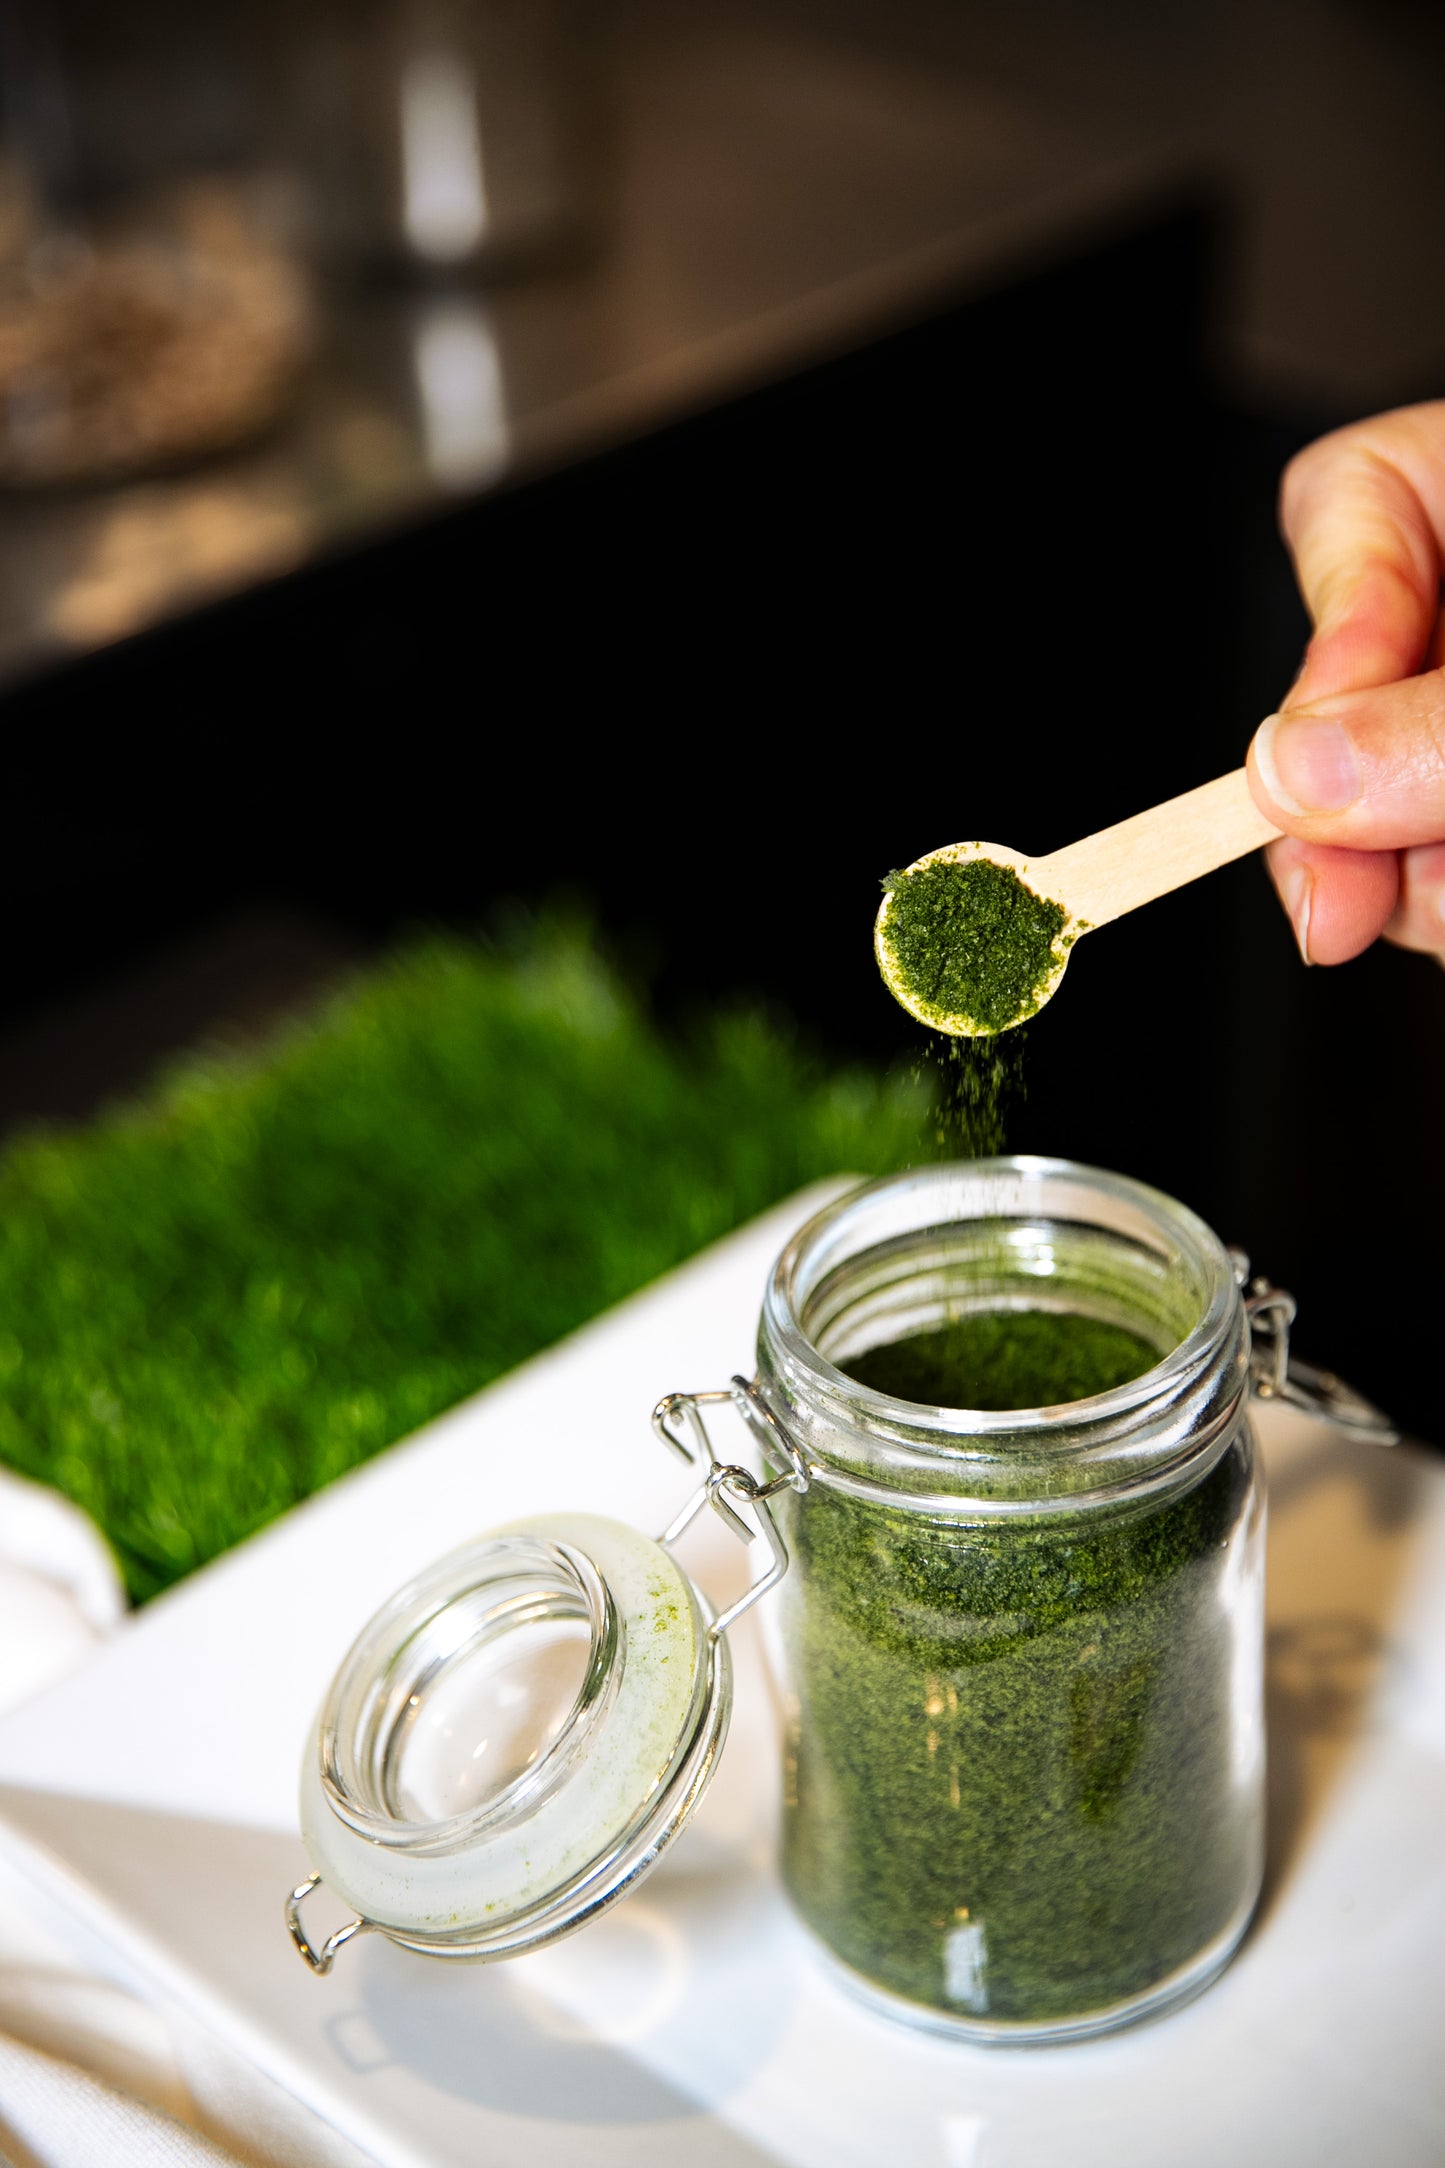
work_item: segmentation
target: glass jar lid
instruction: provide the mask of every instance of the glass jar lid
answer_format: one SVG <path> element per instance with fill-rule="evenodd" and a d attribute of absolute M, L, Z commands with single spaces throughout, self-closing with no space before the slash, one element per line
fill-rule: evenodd
<path fill-rule="evenodd" d="M 287 1905 L 293 1938 L 315 1969 L 326 1970 L 339 1945 L 365 1926 L 417 1950 L 477 1958 L 518 1954 L 576 1928 L 648 1872 L 699 1802 L 724 1740 L 732 1696 L 729 1650 L 704 1600 L 661 1542 L 603 1516 L 561 1512 L 516 1523 L 476 1539 L 427 1568 L 378 1610 L 344 1657 L 317 1716 L 302 1768 L 300 1822 L 315 1873 Z M 318 1951 L 300 1926 L 299 1903 L 321 1881 L 355 1910 L 358 1918 Z"/>

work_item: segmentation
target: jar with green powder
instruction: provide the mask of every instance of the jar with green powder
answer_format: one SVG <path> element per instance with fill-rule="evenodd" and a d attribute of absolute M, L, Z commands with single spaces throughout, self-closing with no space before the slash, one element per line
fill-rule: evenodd
<path fill-rule="evenodd" d="M 852 1986 L 897 2015 L 978 2041 L 1054 2041 L 1100 2032 L 1182 2001 L 1220 1971 L 1247 1927 L 1261 1873 L 1263 1497 L 1247 1410 L 1251 1390 L 1298 1399 L 1362 1435 L 1388 1440 L 1389 1425 L 1333 1378 L 1287 1360 L 1291 1298 L 1257 1281 L 1186 1208 L 1137 1183 L 1055 1160 L 998 1159 L 923 1168 L 853 1191 L 806 1224 L 776 1262 L 763 1300 L 757 1377 L 663 1399 L 653 1426 L 695 1471 L 692 1492 L 657 1538 L 597 1513 L 543 1512 L 472 1538 L 383 1602 L 339 1665 L 302 1758 L 300 1818 L 313 1872 L 284 1901 L 297 1952 L 320 1975 L 364 1931 L 442 1960 L 503 1960 L 575 1931 L 638 1886 L 691 1820 L 724 1749 L 732 1698 L 731 1624 L 767 1595 L 786 1695 L 782 1876 L 796 1910 Z M 750 1547 L 755 1578 L 719 1613 L 674 1553 L 693 1520 L 711 1509 Z M 356 1915 L 320 1941 L 302 1914 L 323 1881 Z M 753 1468 L 718 1452 L 722 1424 L 754 1445 Z"/>
<path fill-rule="evenodd" d="M 1264 1748 L 1262 1714 L 1263 1492 L 1248 1408 L 1250 1330 L 1230 1254 L 1192 1212 L 1138 1183 L 1056 1161 L 1000 1160 L 923 1168 L 854 1193 L 808 1224 L 780 1257 L 764 1300 L 758 1365 L 761 1396 L 807 1462 L 809 1487 L 779 1494 L 792 1565 L 780 1598 L 787 1718 L 783 1877 L 797 1912 L 856 1988 L 919 2022 L 979 2040 L 1049 2041 L 1088 2036 L 1164 2009 L 1199 1990 L 1224 1966 L 1246 1929 L 1261 1881 Z"/>

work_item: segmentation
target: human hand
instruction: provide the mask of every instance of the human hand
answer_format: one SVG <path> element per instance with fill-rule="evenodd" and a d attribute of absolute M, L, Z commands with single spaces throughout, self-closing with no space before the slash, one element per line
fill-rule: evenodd
<path fill-rule="evenodd" d="M 1251 789 L 1261 810 L 1287 833 L 1267 850 L 1269 869 L 1307 962 L 1338 963 L 1358 955 L 1379 936 L 1445 960 L 1445 624 L 1440 607 L 1445 563 L 1445 400 L 1391 412 L 1338 431 L 1307 448 L 1286 468 L 1281 491 L 1281 522 L 1314 627 L 1304 664 L 1278 715 L 1262 723 L 1247 757 Z"/>

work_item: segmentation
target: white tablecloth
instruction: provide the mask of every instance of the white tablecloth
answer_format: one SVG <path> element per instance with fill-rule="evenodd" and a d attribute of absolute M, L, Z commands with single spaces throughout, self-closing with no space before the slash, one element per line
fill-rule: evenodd
<path fill-rule="evenodd" d="M 7 1864 L 0 1860 L 0 2162 L 7 2168 L 278 2168 L 364 2168 L 365 2157 L 202 2028 L 172 2008 L 163 2013 L 140 1988 L 117 1977 L 115 1956 L 46 1904 Z"/>
<path fill-rule="evenodd" d="M 105 1975 L 110 1965 L 9 1869 L 0 1864 L 0 2161 L 4 2168 L 223 2168 L 239 2162 L 273 2168 L 352 2168 L 362 2157 L 304 2114 L 202 2031 L 161 2013 L 143 1996 Z M 53 1492 L 0 1468 L 0 1709 L 13 1708 L 86 1662 L 125 1612 L 125 1596 L 110 1552 L 88 1518 Z"/>

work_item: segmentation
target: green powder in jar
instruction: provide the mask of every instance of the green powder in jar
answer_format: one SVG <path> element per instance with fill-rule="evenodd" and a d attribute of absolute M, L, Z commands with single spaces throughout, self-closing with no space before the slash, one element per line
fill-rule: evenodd
<path fill-rule="evenodd" d="M 1011 1310 L 972 1312 L 937 1328 L 868 1350 L 847 1362 L 847 1373 L 863 1384 L 898 1399 L 929 1405 L 982 1411 L 1054 1406 L 1090 1397 L 1139 1376 L 1157 1360 L 1156 1351 L 1135 1333 L 1117 1325 L 1074 1313 Z"/>
<path fill-rule="evenodd" d="M 784 1589 L 786 1642 L 796 1709 L 790 1732 L 783 1871 L 799 1913 L 846 1963 L 883 1988 L 951 2015 L 1047 2026 L 1142 1995 L 1232 1928 L 1258 1877 L 1258 1826 L 1250 1787 L 1232 1774 L 1239 1751 L 1230 1704 L 1238 1624 L 1221 1601 L 1221 1550 L 1244 1538 L 1253 1447 L 1243 1432 L 1192 1489 L 1118 1508 L 1055 1510 L 1021 1519 L 956 1521 L 891 1509 L 822 1484 L 781 1500 L 795 1566 Z M 941 1407 L 1034 1407 L 1123 1382 L 1158 1358 L 1138 1335 L 1075 1313 L 981 1312 L 848 1361 L 860 1382 Z"/>
<path fill-rule="evenodd" d="M 964 862 L 940 860 L 888 875 L 883 884 L 891 899 L 883 938 L 905 989 L 920 1008 L 937 1017 L 966 1019 L 985 1034 L 1007 1029 L 1034 1014 L 1059 961 L 1055 946 L 1067 923 L 1063 907 L 1029 889 L 1012 868 L 981 857 Z"/>

